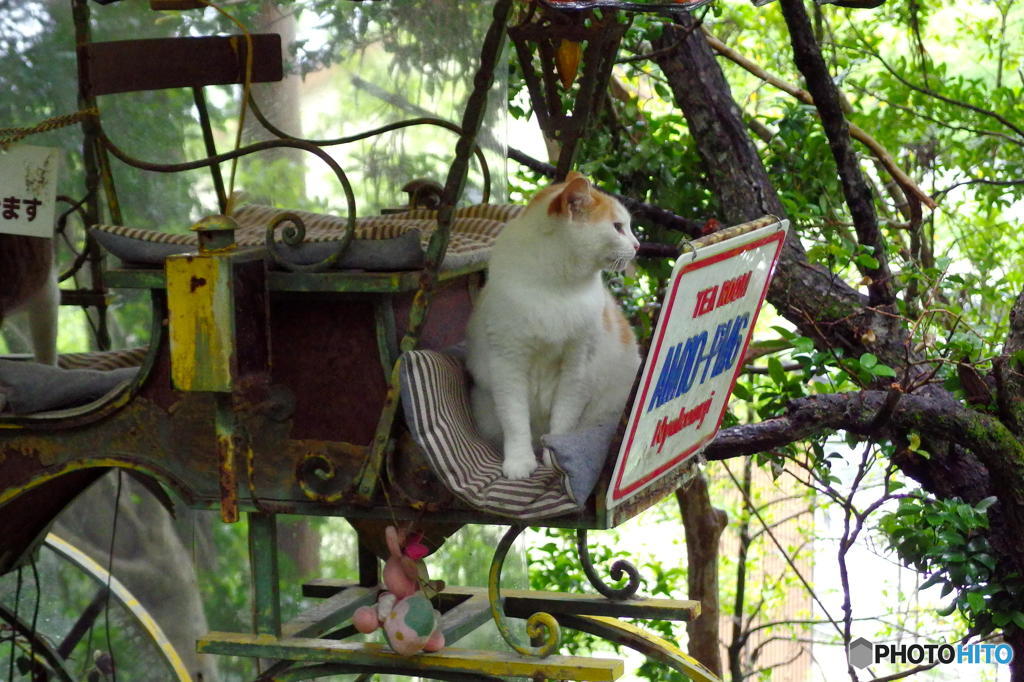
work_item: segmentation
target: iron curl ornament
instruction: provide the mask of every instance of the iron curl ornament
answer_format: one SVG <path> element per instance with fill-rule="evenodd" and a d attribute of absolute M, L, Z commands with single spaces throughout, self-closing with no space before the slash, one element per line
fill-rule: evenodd
<path fill-rule="evenodd" d="M 350 215 L 349 223 L 332 251 L 325 259 L 312 263 L 301 263 L 294 260 L 283 250 L 275 238 L 275 233 L 281 228 L 281 243 L 293 249 L 297 249 L 305 242 L 306 232 L 306 225 L 300 216 L 291 212 L 285 212 L 278 215 L 268 226 L 266 232 L 265 245 L 274 262 L 287 270 L 295 272 L 320 272 L 328 269 L 335 265 L 348 249 L 354 235 L 354 215 Z"/>
<path fill-rule="evenodd" d="M 577 529 L 577 550 L 581 565 L 588 580 L 597 591 L 608 599 L 617 600 L 625 600 L 635 596 L 642 582 L 637 568 L 627 560 L 619 559 L 612 564 L 609 574 L 613 581 L 620 581 L 628 575 L 628 583 L 621 587 L 610 587 L 599 575 L 590 557 L 587 541 L 587 529 Z"/>
<path fill-rule="evenodd" d="M 335 466 L 329 458 L 319 453 L 309 453 L 298 464 L 296 468 L 296 479 L 301 489 L 308 499 L 325 504 L 336 504 L 342 501 L 344 497 L 344 487 L 338 483 L 343 483 Z"/>
<path fill-rule="evenodd" d="M 492 617 L 502 637 L 515 651 L 524 656 L 545 657 L 555 653 L 561 644 L 561 633 L 559 624 L 551 614 L 544 612 L 533 613 L 527 620 L 526 630 L 531 642 L 543 640 L 539 646 L 522 645 L 513 633 L 509 622 L 505 616 L 503 599 L 500 588 L 501 573 L 504 561 L 513 542 L 524 530 L 525 526 L 517 525 L 510 527 L 500 541 L 492 559 L 488 581 L 488 596 Z"/>

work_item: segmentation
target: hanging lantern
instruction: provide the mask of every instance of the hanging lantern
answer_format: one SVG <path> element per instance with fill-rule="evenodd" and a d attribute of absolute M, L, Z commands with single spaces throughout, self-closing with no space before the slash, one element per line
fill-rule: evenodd
<path fill-rule="evenodd" d="M 551 3 L 533 2 L 527 6 L 520 21 L 509 30 L 540 126 L 545 135 L 560 146 L 556 177 L 563 178 L 571 167 L 577 144 L 593 111 L 600 103 L 605 92 L 619 44 L 631 20 L 630 15 L 612 7 L 598 7 L 590 5 L 581 10 L 572 2 Z"/>

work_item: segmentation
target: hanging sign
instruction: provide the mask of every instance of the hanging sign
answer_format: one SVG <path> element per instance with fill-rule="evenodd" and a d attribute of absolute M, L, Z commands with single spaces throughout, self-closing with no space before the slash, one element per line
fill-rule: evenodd
<path fill-rule="evenodd" d="M 59 149 L 25 145 L 15 145 L 5 150 L 0 150 L 0 233 L 49 238 L 53 236 Z"/>
<path fill-rule="evenodd" d="M 608 491 L 607 506 L 610 510 L 668 474 L 697 453 L 717 434 L 772 275 L 784 242 L 788 221 L 781 221 L 680 256 L 666 288 L 665 303 L 651 343 Z"/>

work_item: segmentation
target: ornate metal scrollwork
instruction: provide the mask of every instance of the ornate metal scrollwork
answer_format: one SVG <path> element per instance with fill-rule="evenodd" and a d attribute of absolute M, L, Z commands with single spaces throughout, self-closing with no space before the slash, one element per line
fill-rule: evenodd
<path fill-rule="evenodd" d="M 325 258 L 314 263 L 300 263 L 293 260 L 280 246 L 274 237 L 277 230 L 281 227 L 281 240 L 288 248 L 297 249 L 305 243 L 306 225 L 300 216 L 291 212 L 285 212 L 278 215 L 267 228 L 265 244 L 275 263 L 290 271 L 309 272 L 317 272 L 327 270 L 336 263 L 347 250 L 354 234 L 354 218 L 350 217 L 343 234 L 332 252 Z"/>
<path fill-rule="evenodd" d="M 611 566 L 610 575 L 613 581 L 621 581 L 628 573 L 629 580 L 625 586 L 616 588 L 609 586 L 598 574 L 591 560 L 587 540 L 587 529 L 577 529 L 577 549 L 581 565 L 590 583 L 597 591 L 608 599 L 617 600 L 624 600 L 633 597 L 639 589 L 641 582 L 639 571 L 632 563 L 623 559 L 616 560 Z"/>
<path fill-rule="evenodd" d="M 544 612 L 533 613 L 527 620 L 526 631 L 532 641 L 544 640 L 539 646 L 522 645 L 513 633 L 504 613 L 500 585 L 501 572 L 505 558 L 513 542 L 524 531 L 524 526 L 511 526 L 498 544 L 491 564 L 488 583 L 488 594 L 492 617 L 503 639 L 517 652 L 523 655 L 539 657 L 546 657 L 556 652 L 561 642 L 561 634 L 559 624 L 552 615 Z"/>
<path fill-rule="evenodd" d="M 338 478 L 338 473 L 335 466 L 328 457 L 320 454 L 310 453 L 301 459 L 296 468 L 296 480 L 304 493 L 310 500 L 327 504 L 335 504 L 341 501 L 343 497 L 344 487 L 332 491 L 332 485 Z"/>

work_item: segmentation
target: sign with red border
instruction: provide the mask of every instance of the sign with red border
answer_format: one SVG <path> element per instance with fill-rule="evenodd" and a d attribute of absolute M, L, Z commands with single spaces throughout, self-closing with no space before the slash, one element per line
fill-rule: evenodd
<path fill-rule="evenodd" d="M 760 310 L 785 239 L 788 222 L 784 220 L 680 256 L 668 284 L 662 313 L 656 328 L 613 473 L 607 499 L 608 508 L 614 508 L 698 454 L 717 434 L 724 415 Z"/>

